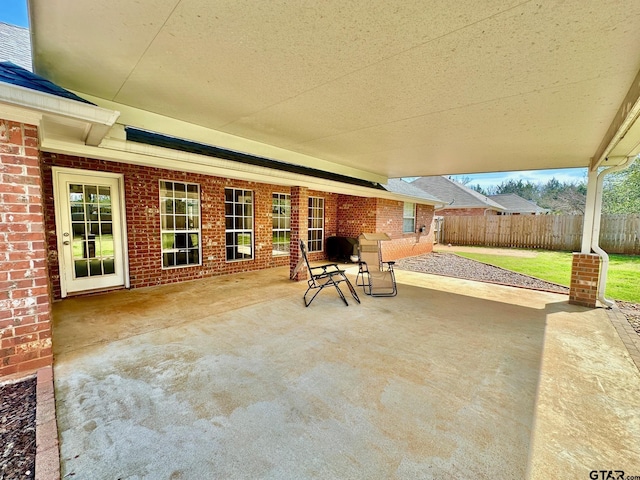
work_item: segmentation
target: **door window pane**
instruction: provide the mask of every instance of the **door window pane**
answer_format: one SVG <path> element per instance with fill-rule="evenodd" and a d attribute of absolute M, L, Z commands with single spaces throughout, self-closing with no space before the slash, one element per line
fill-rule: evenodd
<path fill-rule="evenodd" d="M 68 191 L 71 213 L 71 239 L 75 278 L 92 277 L 115 274 L 114 250 L 111 196 L 111 187 L 103 185 L 85 184 L 68 184 Z"/>

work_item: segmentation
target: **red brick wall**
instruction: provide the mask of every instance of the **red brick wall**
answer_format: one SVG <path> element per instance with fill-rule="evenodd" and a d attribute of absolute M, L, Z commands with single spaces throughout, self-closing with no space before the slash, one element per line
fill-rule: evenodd
<path fill-rule="evenodd" d="M 51 304 L 47 272 L 39 162 L 38 157 L 38 136 L 36 127 L 0 119 L 0 340 L 0 377 L 29 375 L 38 369 L 52 364 L 51 333 Z"/>
<path fill-rule="evenodd" d="M 416 218 L 416 229 L 425 224 L 426 229 L 425 233 L 403 233 L 403 212 L 404 202 L 377 198 L 367 198 L 344 195 L 340 195 L 338 207 L 338 236 L 357 237 L 364 232 L 385 232 L 393 239 L 382 243 L 383 255 L 386 260 L 390 260 L 432 252 L 434 239 L 433 228 L 434 207 L 424 205 L 417 205 Z"/>
<path fill-rule="evenodd" d="M 569 303 L 594 308 L 596 308 L 598 281 L 599 283 L 600 261 L 600 257 L 596 254 L 591 254 L 573 253 L 572 268 L 570 287 L 570 292 Z"/>
<path fill-rule="evenodd" d="M 45 199 L 47 242 L 54 296 L 60 298 L 60 284 L 54 212 L 51 167 L 55 166 L 124 174 L 124 180 L 130 278 L 132 288 L 177 282 L 218 275 L 250 271 L 289 264 L 288 256 L 272 256 L 272 193 L 290 193 L 289 187 L 236 180 L 197 174 L 173 171 L 58 154 L 42 153 L 42 171 Z M 159 206 L 159 179 L 197 183 L 200 185 L 202 222 L 202 254 L 203 264 L 199 266 L 161 269 Z M 248 189 L 254 192 L 254 219 L 255 252 L 253 260 L 226 262 L 225 243 L 224 191 L 226 187 Z M 337 194 L 309 191 L 309 195 L 325 197 L 325 237 L 335 235 L 337 224 Z M 314 260 L 324 258 L 324 252 L 312 254 Z"/>
<path fill-rule="evenodd" d="M 403 233 L 403 212 L 404 202 L 384 199 L 377 199 L 377 231 L 387 233 L 393 240 L 382 243 L 383 258 L 388 261 L 431 252 L 433 248 L 433 228 L 434 206 L 416 205 L 416 230 L 419 230 L 421 226 L 425 225 L 425 233 Z"/>
<path fill-rule="evenodd" d="M 337 236 L 344 237 L 351 237 L 355 238 L 364 232 L 376 232 L 377 204 L 377 199 L 344 195 L 339 195 L 338 200 L 338 219 Z"/>

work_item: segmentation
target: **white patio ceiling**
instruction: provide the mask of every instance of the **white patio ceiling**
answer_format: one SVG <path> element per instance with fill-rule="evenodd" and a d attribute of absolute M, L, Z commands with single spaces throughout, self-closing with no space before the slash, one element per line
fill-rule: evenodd
<path fill-rule="evenodd" d="M 100 105 L 124 112 L 120 121 L 229 148 L 260 154 L 260 143 L 292 153 L 275 159 L 296 162 L 296 155 L 338 172 L 359 172 L 361 177 L 391 177 L 587 166 L 599 148 L 640 68 L 640 3 L 636 0 L 562 1 L 485 0 L 452 2 L 447 0 L 380 1 L 194 0 L 55 0 L 29 0 L 36 72 Z M 152 122 L 143 112 L 155 113 L 182 122 Z M 640 135 L 626 138 L 630 152 L 640 141 Z"/>

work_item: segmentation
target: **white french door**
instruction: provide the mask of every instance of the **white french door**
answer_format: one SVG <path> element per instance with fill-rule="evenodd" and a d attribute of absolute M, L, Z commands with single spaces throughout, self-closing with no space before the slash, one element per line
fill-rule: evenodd
<path fill-rule="evenodd" d="M 127 280 L 125 243 L 124 238 L 125 232 L 121 207 L 121 193 L 122 175 L 61 168 L 53 168 L 54 200 L 56 207 L 56 223 L 61 289 L 62 297 L 78 292 L 124 286 Z"/>

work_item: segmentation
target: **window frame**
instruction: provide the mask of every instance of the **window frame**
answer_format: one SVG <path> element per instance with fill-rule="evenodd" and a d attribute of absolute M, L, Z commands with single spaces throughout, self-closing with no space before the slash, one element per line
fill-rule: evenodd
<path fill-rule="evenodd" d="M 225 218 L 225 259 L 227 263 L 231 263 L 245 261 L 251 261 L 255 259 L 255 191 L 242 188 L 230 187 L 225 187 L 224 192 Z M 237 247 L 248 246 L 244 243 L 241 245 L 234 241 L 240 238 L 235 235 L 248 235 L 249 239 L 250 256 L 235 257 L 239 254 Z M 251 198 L 251 203 L 236 201 L 236 198 L 245 198 L 249 194 Z M 229 252 L 236 248 L 234 257 L 230 259 Z M 239 219 L 242 219 L 242 227 L 238 229 L 237 225 Z M 250 215 L 246 214 L 246 206 L 250 206 Z M 250 218 L 250 227 L 246 228 L 246 220 Z M 227 191 L 231 191 L 231 200 L 228 200 Z M 229 240 L 231 234 L 233 242 L 230 245 Z M 229 223 L 233 224 L 232 228 L 229 227 Z M 238 214 L 239 209 L 242 213 Z M 235 194 L 239 191 L 239 195 Z M 231 204 L 231 208 L 227 207 Z"/>
<path fill-rule="evenodd" d="M 311 253 L 324 251 L 325 201 L 324 197 L 316 197 L 308 196 L 308 232 L 307 236 L 308 250 Z M 321 217 L 313 216 L 316 212 L 321 212 Z M 312 226 L 318 224 L 318 220 L 321 226 Z"/>
<path fill-rule="evenodd" d="M 291 221 L 291 195 L 286 193 L 272 192 L 272 256 L 277 257 L 290 255 Z M 277 208 L 281 209 L 284 208 L 284 213 L 275 212 Z M 283 246 L 280 250 L 275 247 L 279 245 Z M 290 240 L 286 241 L 287 233 Z M 284 238 L 281 240 L 281 233 Z"/>
<path fill-rule="evenodd" d="M 198 266 L 202 266 L 202 228 L 201 195 L 200 183 L 160 179 L 158 185 L 160 237 L 161 268 L 164 270 Z M 189 258 L 197 252 L 197 262 L 191 262 Z M 185 255 L 186 263 L 178 263 L 179 257 Z M 175 185 L 184 185 L 184 190 L 176 190 Z M 169 261 L 169 254 L 173 254 L 173 265 Z M 172 241 L 172 247 L 165 247 L 166 242 Z M 171 185 L 171 196 L 167 195 L 169 190 L 167 185 Z M 184 203 L 184 214 L 181 210 L 180 203 Z M 184 191 L 184 196 L 175 194 L 180 191 Z M 195 192 L 190 192 L 189 187 L 195 187 Z M 180 246 L 176 246 L 177 239 L 180 238 Z M 168 211 L 169 201 L 171 201 L 171 211 Z M 184 227 L 177 226 L 183 222 Z M 189 222 L 191 218 L 195 223 Z"/>
<path fill-rule="evenodd" d="M 406 234 L 411 233 L 415 233 L 416 229 L 417 205 L 416 203 L 412 202 L 403 202 L 403 222 L 402 231 Z M 408 205 L 412 205 L 412 215 L 408 217 L 406 211 Z M 410 230 L 406 228 L 406 224 L 407 220 L 412 220 L 412 227 Z"/>

